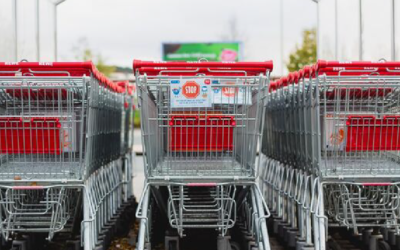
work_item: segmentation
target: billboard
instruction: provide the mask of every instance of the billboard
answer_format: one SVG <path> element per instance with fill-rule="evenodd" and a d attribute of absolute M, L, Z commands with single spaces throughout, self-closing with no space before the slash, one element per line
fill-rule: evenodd
<path fill-rule="evenodd" d="M 197 61 L 200 59 L 205 59 L 209 61 L 239 61 L 240 57 L 240 47 L 241 47 L 239 42 L 218 42 L 214 43 L 163 43 L 162 47 L 163 55 L 163 61 Z"/>

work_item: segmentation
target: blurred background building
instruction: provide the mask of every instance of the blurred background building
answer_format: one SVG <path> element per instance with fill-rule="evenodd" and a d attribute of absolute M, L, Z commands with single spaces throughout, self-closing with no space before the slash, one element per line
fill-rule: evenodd
<path fill-rule="evenodd" d="M 93 60 L 98 67 L 108 75 L 117 80 L 134 79 L 133 74 L 129 72 L 133 58 L 148 60 L 161 60 L 166 58 L 163 52 L 166 44 L 184 44 L 193 43 L 204 44 L 237 41 L 240 45 L 240 51 L 236 51 L 239 59 L 247 61 L 274 60 L 274 76 L 284 75 L 290 70 L 295 70 L 303 65 L 314 62 L 317 58 L 331 60 L 400 60 L 400 0 L 252 0 L 244 2 L 240 0 L 223 1 L 205 0 L 200 1 L 164 0 L 145 1 L 135 0 L 69 0 L 60 5 L 64 0 L 0 0 L 0 61 L 18 61 L 25 59 L 32 61 L 62 61 Z M 306 58 L 296 58 L 304 52 L 308 53 Z M 193 16 L 193 10 L 201 14 Z"/>
<path fill-rule="evenodd" d="M 318 37 L 317 49 L 318 58 L 329 60 L 378 60 L 382 59 L 389 60 L 400 60 L 400 1 L 395 0 L 314 0 L 318 5 L 317 31 Z"/>
<path fill-rule="evenodd" d="M 66 0 L 0 0 L 0 57 L 1 61 L 19 61 L 25 59 L 29 61 L 57 61 L 57 6 Z"/>

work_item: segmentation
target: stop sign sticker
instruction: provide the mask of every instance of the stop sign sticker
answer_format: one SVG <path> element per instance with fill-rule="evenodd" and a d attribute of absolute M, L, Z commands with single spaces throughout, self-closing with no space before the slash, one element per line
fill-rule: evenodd
<path fill-rule="evenodd" d="M 194 99 L 198 97 L 200 93 L 200 85 L 194 81 L 187 81 L 182 87 L 182 95 L 188 99 Z"/>
<path fill-rule="evenodd" d="M 222 90 L 222 94 L 227 97 L 234 97 L 238 92 L 238 88 L 232 87 L 223 87 Z M 236 83 L 232 82 L 227 82 L 224 84 L 229 84 L 233 85 Z"/>

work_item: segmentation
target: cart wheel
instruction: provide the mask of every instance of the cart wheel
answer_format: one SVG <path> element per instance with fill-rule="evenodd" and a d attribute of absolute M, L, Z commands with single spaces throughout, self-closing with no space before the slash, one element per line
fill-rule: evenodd
<path fill-rule="evenodd" d="M 378 241 L 378 250 L 391 250 L 391 248 L 389 244 L 385 241 L 381 240 L 382 241 Z"/>
<path fill-rule="evenodd" d="M 329 239 L 327 243 L 326 242 L 326 246 L 327 250 L 342 250 L 342 249 L 338 243 L 334 240 L 333 239 Z"/>
<path fill-rule="evenodd" d="M 173 240 L 171 241 L 169 241 L 168 250 L 177 250 L 178 249 L 177 242 L 178 241 Z"/>
<path fill-rule="evenodd" d="M 232 241 L 230 242 L 231 248 L 231 250 L 240 250 L 241 249 L 239 243 L 235 242 L 236 241 Z"/>

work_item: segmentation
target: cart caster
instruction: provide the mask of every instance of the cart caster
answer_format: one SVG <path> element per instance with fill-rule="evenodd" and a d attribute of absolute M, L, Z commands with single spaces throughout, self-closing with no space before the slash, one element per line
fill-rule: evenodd
<path fill-rule="evenodd" d="M 391 250 L 391 249 L 390 245 L 385 241 L 382 240 L 378 241 L 377 248 L 377 250 Z"/>
<path fill-rule="evenodd" d="M 329 239 L 327 243 L 326 244 L 326 249 L 329 250 L 342 250 L 342 249 L 338 243 L 334 240 L 333 239 Z"/>
<path fill-rule="evenodd" d="M 249 242 L 248 243 L 248 248 L 246 249 L 251 250 L 256 250 L 257 249 L 257 245 L 255 241 L 251 241 Z"/>
<path fill-rule="evenodd" d="M 231 241 L 230 244 L 231 250 L 241 250 L 241 248 L 238 242 Z"/>
<path fill-rule="evenodd" d="M 362 242 L 364 246 L 368 246 L 370 242 L 369 241 L 371 237 L 373 230 L 371 229 L 364 229 L 362 232 Z"/>
<path fill-rule="evenodd" d="M 165 236 L 165 250 L 179 250 L 179 236 Z"/>
<path fill-rule="evenodd" d="M 285 230 L 286 232 L 285 228 L 287 228 L 291 226 L 286 222 L 281 222 L 278 226 L 278 236 L 281 240 L 285 241 Z"/>
<path fill-rule="evenodd" d="M 279 232 L 279 229 L 278 228 L 281 223 L 283 223 L 283 222 L 281 218 L 274 218 L 273 223 L 273 234 L 277 236 Z"/>
<path fill-rule="evenodd" d="M 230 241 L 231 237 L 229 236 L 218 236 L 217 243 L 217 249 L 220 250 L 231 250 L 232 248 L 232 242 Z M 240 250 L 240 246 L 239 249 L 237 250 Z"/>
<path fill-rule="evenodd" d="M 179 250 L 178 242 L 176 241 L 169 241 L 168 246 L 166 246 L 166 250 Z"/>
<path fill-rule="evenodd" d="M 388 241 L 389 245 L 394 246 L 396 245 L 396 231 L 392 230 L 391 229 L 388 233 Z"/>
<path fill-rule="evenodd" d="M 285 238 L 284 238 L 286 243 L 288 247 L 293 248 L 297 247 L 296 246 L 296 240 L 299 235 L 298 230 L 291 228 L 286 231 Z"/>
<path fill-rule="evenodd" d="M 27 242 L 24 240 L 14 240 L 12 243 L 12 248 L 10 249 L 21 250 L 28 250 L 27 246 Z"/>
<path fill-rule="evenodd" d="M 313 250 L 315 249 L 313 245 L 307 244 L 306 241 L 302 240 L 298 240 L 296 241 L 296 245 L 295 249 L 298 250 Z"/>
<path fill-rule="evenodd" d="M 81 249 L 81 244 L 80 240 L 69 240 L 66 242 L 67 250 L 81 250 L 82 248 Z"/>

